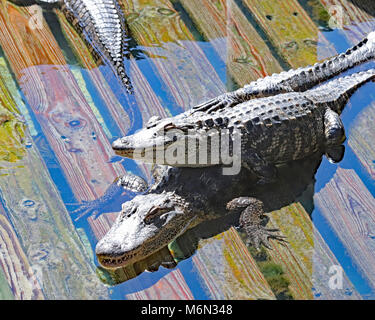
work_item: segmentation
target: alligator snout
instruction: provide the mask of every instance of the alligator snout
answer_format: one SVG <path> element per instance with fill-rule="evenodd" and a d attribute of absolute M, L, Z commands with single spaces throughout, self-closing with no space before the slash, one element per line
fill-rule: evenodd
<path fill-rule="evenodd" d="M 134 150 L 127 141 L 126 136 L 125 138 L 121 138 L 116 140 L 112 143 L 112 148 L 115 152 L 117 155 L 124 156 L 131 158 L 133 158 L 132 157 Z"/>

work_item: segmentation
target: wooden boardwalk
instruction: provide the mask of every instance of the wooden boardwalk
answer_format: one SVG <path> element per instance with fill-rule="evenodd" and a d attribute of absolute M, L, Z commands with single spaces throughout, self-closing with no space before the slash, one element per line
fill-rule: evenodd
<path fill-rule="evenodd" d="M 375 28 L 374 13 L 348 0 L 316 0 L 312 9 L 305 1 L 243 0 L 120 0 L 133 38 L 145 54 L 143 59 L 130 58 L 129 73 L 135 89 L 134 97 L 124 95 L 105 68 L 97 66 L 85 44 L 59 10 L 54 8 L 53 19 L 43 19 L 41 28 L 30 28 L 30 20 L 35 13 L 34 8 L 17 6 L 7 1 L 1 0 L 0 5 L 0 107 L 7 122 L 0 122 L 0 249 L 0 299 L 44 299 L 63 298 L 86 299 L 110 298 L 111 294 L 105 284 L 112 284 L 117 296 L 128 299 L 194 299 L 197 285 L 208 299 L 361 299 L 361 292 L 351 280 L 355 279 L 343 260 L 335 256 L 336 250 L 312 221 L 302 198 L 282 209 L 269 213 L 271 226 L 279 229 L 289 239 L 288 247 L 272 242 L 273 250 L 263 250 L 263 256 L 248 248 L 234 228 L 201 242 L 187 253 L 189 242 L 184 247 L 177 241 L 145 260 L 113 272 L 97 269 L 93 252 L 95 243 L 107 232 L 116 217 L 116 212 L 104 214 L 97 218 L 87 217 L 79 224 L 74 224 L 68 210 L 71 202 L 79 203 L 96 199 L 101 196 L 117 176 L 125 173 L 127 166 L 112 160 L 114 155 L 110 145 L 112 139 L 140 127 L 153 115 L 167 116 L 176 114 L 221 93 L 273 73 L 310 64 L 336 53 L 335 45 L 321 31 L 316 14 L 329 20 L 332 7 L 341 8 L 343 26 L 348 32 L 338 30 L 350 45 Z M 374 129 L 375 107 L 371 104 L 356 116 L 349 131 L 348 146 L 363 170 L 338 166 L 337 170 L 324 187 L 314 194 L 315 205 L 371 291 L 367 296 L 375 293 L 374 245 L 375 211 L 374 189 L 375 167 Z M 342 289 L 329 288 L 330 267 L 341 265 L 344 271 Z M 157 273 L 148 274 L 142 273 L 158 261 L 176 267 L 162 277 Z M 194 278 L 177 262 L 189 258 Z M 149 167 L 139 164 L 139 170 L 147 176 Z M 141 115 L 140 122 L 134 121 L 134 107 Z M 14 114 L 21 114 L 25 120 L 24 125 Z M 131 286 L 126 281 L 134 278 Z"/>

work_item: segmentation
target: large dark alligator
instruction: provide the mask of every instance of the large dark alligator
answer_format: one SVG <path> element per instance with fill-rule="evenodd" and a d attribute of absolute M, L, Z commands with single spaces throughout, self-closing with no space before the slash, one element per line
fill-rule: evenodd
<path fill-rule="evenodd" d="M 131 200 L 123 204 L 121 212 L 110 230 L 98 243 L 96 247 L 96 253 L 100 264 L 106 268 L 118 268 L 144 259 L 162 248 L 188 230 L 204 223 L 214 223 L 219 228 L 217 232 L 222 232 L 232 224 L 237 225 L 239 221 L 248 238 L 248 243 L 258 248 L 262 245 L 269 247 L 268 239 L 272 238 L 284 242 L 284 238 L 277 234 L 278 230 L 265 228 L 267 219 L 263 212 L 269 212 L 285 206 L 293 202 L 305 191 L 314 188 L 306 188 L 314 185 L 314 176 L 322 157 L 322 153 L 317 153 L 304 160 L 295 161 L 279 167 L 280 175 L 277 183 L 272 183 L 266 186 L 256 185 L 257 177 L 248 170 L 242 170 L 238 175 L 226 176 L 220 174 L 220 167 L 215 166 L 206 168 L 176 168 L 161 166 L 154 170 L 155 181 L 145 194 L 138 195 Z M 117 181 L 116 186 L 121 185 L 126 188 L 129 184 L 134 192 L 134 175 L 129 179 L 125 176 Z M 143 189 L 143 179 L 137 184 Z M 312 203 L 312 193 L 307 201 Z"/>
<path fill-rule="evenodd" d="M 215 137 L 222 142 L 226 136 L 231 145 L 230 150 L 234 156 L 241 157 L 240 164 L 252 170 L 266 182 L 275 178 L 275 164 L 303 158 L 323 148 L 330 160 L 337 162 L 342 158 L 343 150 L 342 143 L 345 139 L 344 127 L 339 117 L 350 95 L 361 85 L 375 77 L 374 69 L 346 77 L 332 80 L 323 85 L 313 88 L 321 82 L 331 78 L 357 65 L 365 62 L 375 57 L 375 31 L 362 41 L 342 54 L 313 66 L 276 74 L 253 82 L 241 89 L 220 96 L 172 118 L 162 119 L 151 118 L 146 127 L 135 134 L 116 140 L 112 146 L 116 153 L 123 156 L 150 162 L 175 166 L 201 167 L 217 164 L 228 164 L 228 159 L 222 159 L 222 148 L 212 149 L 209 144 Z M 201 152 L 200 145 L 208 142 L 205 152 L 209 155 L 202 161 L 197 160 L 197 155 Z M 240 148 L 236 153 L 236 141 Z M 229 159 L 234 163 L 235 158 Z"/>
<path fill-rule="evenodd" d="M 116 75 L 129 93 L 133 93 L 131 82 L 125 71 L 125 66 L 123 61 L 129 40 L 127 28 L 124 15 L 119 5 L 116 0 L 21 0 L 10 0 L 19 5 L 28 5 L 35 3 L 42 5 L 59 5 L 68 20 L 87 43 L 90 50 L 96 60 L 105 62 L 111 67 Z"/>

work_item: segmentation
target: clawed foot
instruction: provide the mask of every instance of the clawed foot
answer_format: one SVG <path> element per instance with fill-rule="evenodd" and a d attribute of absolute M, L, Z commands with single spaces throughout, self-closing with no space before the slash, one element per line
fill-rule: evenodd
<path fill-rule="evenodd" d="M 273 239 L 278 241 L 282 244 L 285 245 L 284 244 L 288 243 L 285 236 L 280 235 L 275 233 L 281 231 L 278 229 L 268 229 L 262 226 L 254 226 L 246 228 L 246 232 L 248 237 L 247 243 L 245 244 L 254 246 L 257 250 L 260 250 L 260 246 L 263 245 L 267 248 L 272 250 L 271 243 L 270 245 L 269 239 Z"/>

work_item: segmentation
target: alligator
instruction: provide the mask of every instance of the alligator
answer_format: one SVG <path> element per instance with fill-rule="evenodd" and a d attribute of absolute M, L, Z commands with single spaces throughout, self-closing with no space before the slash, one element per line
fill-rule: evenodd
<path fill-rule="evenodd" d="M 128 93 L 133 93 L 133 89 L 129 78 L 125 71 L 125 66 L 123 60 L 126 54 L 129 39 L 128 34 L 129 34 L 123 12 L 120 6 L 116 0 L 19 0 L 9 0 L 18 5 L 29 5 L 35 3 L 46 6 L 58 5 L 66 17 L 76 30 L 83 38 L 96 61 L 107 63 L 111 68 L 124 86 Z"/>
<path fill-rule="evenodd" d="M 200 151 L 198 146 L 211 141 L 215 137 L 223 140 L 227 136 L 230 145 L 229 150 L 233 155 L 234 162 L 235 143 L 240 146 L 240 154 L 236 154 L 242 165 L 253 171 L 261 178 L 260 182 L 272 181 L 276 176 L 275 165 L 308 156 L 322 148 L 331 162 L 338 162 L 342 158 L 344 150 L 342 143 L 345 139 L 345 131 L 339 116 L 350 96 L 359 86 L 374 78 L 374 69 L 346 77 L 332 78 L 375 57 L 375 31 L 366 38 L 344 53 L 323 62 L 307 67 L 280 73 L 256 81 L 236 91 L 224 94 L 174 117 L 163 119 L 152 117 L 144 128 L 132 135 L 115 140 L 111 146 L 117 155 L 153 163 L 175 166 L 196 167 L 228 164 L 227 160 L 220 158 L 222 150 L 211 150 L 207 146 L 208 161 L 198 161 L 196 156 Z M 177 159 L 169 155 L 179 153 L 181 156 Z M 320 83 L 330 79 L 326 84 Z"/>
<path fill-rule="evenodd" d="M 242 169 L 238 175 L 220 175 L 220 167 L 214 166 L 203 168 L 180 168 L 164 166 L 156 166 L 154 173 L 155 181 L 144 194 L 140 194 L 123 204 L 121 212 L 107 234 L 97 243 L 96 252 L 99 263 L 105 268 L 114 269 L 128 265 L 145 259 L 188 231 L 205 224 L 213 224 L 219 228 L 216 233 L 225 231 L 229 226 L 234 225 L 244 231 L 248 240 L 246 244 L 254 246 L 259 249 L 262 245 L 271 249 L 269 239 L 274 239 L 282 244 L 287 245 L 287 240 L 282 236 L 278 234 L 278 229 L 266 229 L 267 217 L 264 213 L 279 209 L 296 201 L 296 198 L 307 193 L 307 206 L 311 208 L 313 189 L 307 187 L 315 183 L 315 173 L 320 164 L 322 157 L 322 153 L 318 152 L 307 158 L 295 161 L 279 166 L 280 176 L 277 182 L 266 185 L 257 185 L 257 176 L 248 170 Z M 128 181 L 126 175 L 115 183 L 117 187 L 121 186 L 127 189 Z M 129 183 L 133 191 L 135 176 L 130 176 Z M 144 181 L 141 177 L 138 186 L 143 186 Z"/>

